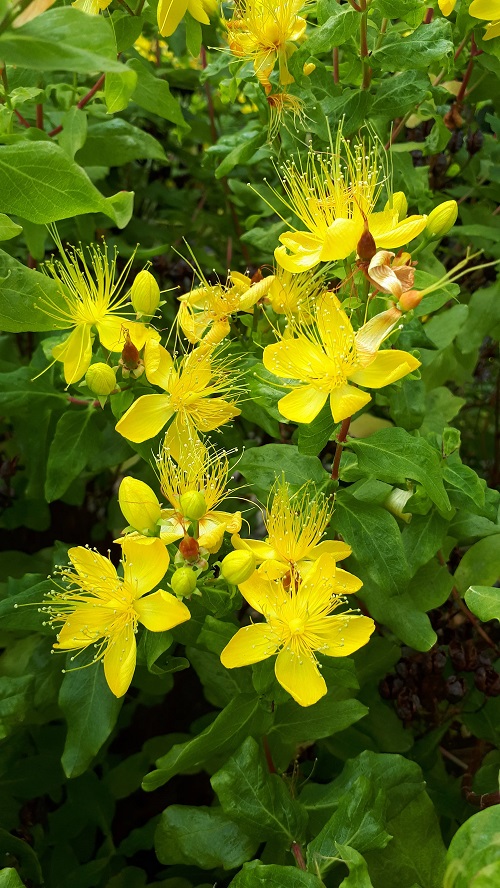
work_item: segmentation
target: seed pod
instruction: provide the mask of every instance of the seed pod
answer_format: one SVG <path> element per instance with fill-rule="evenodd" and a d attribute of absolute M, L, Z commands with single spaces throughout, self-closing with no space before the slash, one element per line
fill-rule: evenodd
<path fill-rule="evenodd" d="M 399 304 L 400 308 L 404 311 L 409 311 L 419 305 L 423 297 L 423 293 L 416 290 L 409 290 L 402 294 L 399 300 Z"/>
<path fill-rule="evenodd" d="M 90 366 L 86 374 L 85 379 L 86 384 L 92 393 L 97 396 L 104 397 L 112 393 L 116 388 L 116 376 L 114 371 L 109 365 L 99 362 Z"/>
<path fill-rule="evenodd" d="M 132 371 L 136 370 L 140 362 L 140 357 L 139 352 L 127 332 L 126 340 L 122 351 L 121 360 L 123 365 L 127 370 Z"/>
<path fill-rule="evenodd" d="M 360 259 L 364 261 L 370 261 L 377 252 L 375 241 L 368 228 L 366 221 L 365 222 L 365 228 L 358 242 L 356 250 Z"/>
<path fill-rule="evenodd" d="M 179 551 L 185 561 L 192 562 L 197 561 L 200 553 L 200 549 L 198 541 L 187 534 L 180 543 L 179 546 Z"/>

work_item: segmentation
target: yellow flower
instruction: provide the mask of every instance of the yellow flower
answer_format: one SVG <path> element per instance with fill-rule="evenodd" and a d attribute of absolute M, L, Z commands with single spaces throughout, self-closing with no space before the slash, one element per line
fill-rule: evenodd
<path fill-rule="evenodd" d="M 79 9 L 88 14 L 96 15 L 107 8 L 113 0 L 74 0 L 72 6 Z"/>
<path fill-rule="evenodd" d="M 499 0 L 473 0 L 469 8 L 469 13 L 472 17 L 488 21 L 483 39 L 488 40 L 492 39 L 500 35 L 500 4 Z"/>
<path fill-rule="evenodd" d="M 50 603 L 44 608 L 50 615 L 50 625 L 61 624 L 54 647 L 58 650 L 81 651 L 91 646 L 96 649 L 93 662 L 103 659 L 105 678 L 112 692 L 117 697 L 124 696 L 131 682 L 136 664 L 136 634 L 138 623 L 142 623 L 149 631 L 158 632 L 168 630 L 190 618 L 190 613 L 186 606 L 169 593 L 160 589 L 151 595 L 147 595 L 163 578 L 169 563 L 168 552 L 159 540 L 149 539 L 146 547 L 128 539 L 123 544 L 123 578 L 119 577 L 110 559 L 84 547 L 71 548 L 68 553 L 72 566 L 60 571 L 66 585 L 50 593 Z"/>
<path fill-rule="evenodd" d="M 53 319 L 58 329 L 73 328 L 69 336 L 52 350 L 53 357 L 64 364 L 64 375 L 67 383 L 76 383 L 85 375 L 91 362 L 93 337 L 92 330 L 96 328 L 101 344 L 110 351 L 121 352 L 128 336 L 139 351 L 150 338 L 160 338 L 158 333 L 142 324 L 128 320 L 125 309 L 128 302 L 128 294 L 121 293 L 132 259 L 126 265 L 117 278 L 116 254 L 110 262 L 106 243 L 102 248 L 93 244 L 88 251 L 89 263 L 83 249 L 72 247 L 65 251 L 60 244 L 61 260 L 50 260 L 41 269 L 51 275 L 60 286 L 60 294 L 65 306 L 55 303 L 45 296 L 36 304 L 38 308 Z"/>
<path fill-rule="evenodd" d="M 287 162 L 280 173 L 281 183 L 286 197 L 272 188 L 274 194 L 284 206 L 298 217 L 307 231 L 296 229 L 283 233 L 279 238 L 283 245 L 275 249 L 276 261 L 290 272 L 294 273 L 312 268 L 319 263 L 341 260 L 355 252 L 366 222 L 378 248 L 398 248 L 412 240 L 425 229 L 426 217 L 417 215 L 405 218 L 407 201 L 402 193 L 392 194 L 382 211 L 374 211 L 385 183 L 390 194 L 390 183 L 384 166 L 385 154 L 380 158 L 381 148 L 362 139 L 356 141 L 353 149 L 339 130 L 335 147 L 328 152 L 319 153 L 310 148 L 304 167 L 301 160 Z"/>
<path fill-rule="evenodd" d="M 168 49 L 167 43 L 163 41 L 152 40 L 142 35 L 137 38 L 134 44 L 134 47 L 141 56 L 152 62 L 157 62 L 157 51 L 162 59 L 172 58 L 173 54 Z"/>
<path fill-rule="evenodd" d="M 306 424 L 313 421 L 329 398 L 334 421 L 339 422 L 357 412 L 371 400 L 371 395 L 348 383 L 377 389 L 397 381 L 420 366 L 420 362 L 407 352 L 390 349 L 379 351 L 379 347 L 400 318 L 400 312 L 395 308 L 374 317 L 355 333 L 350 321 L 333 292 L 326 291 L 320 299 L 315 312 L 315 327 L 304 324 L 299 318 L 290 323 L 291 334 L 287 330 L 280 341 L 264 348 L 263 363 L 267 370 L 282 378 L 300 381 L 277 404 L 283 416 L 292 421 Z"/>
<path fill-rule="evenodd" d="M 116 425 L 116 430 L 127 439 L 139 443 L 155 437 L 173 416 L 165 438 L 165 444 L 178 462 L 183 453 L 192 455 L 192 450 L 203 449 L 198 433 L 210 431 L 224 425 L 241 412 L 233 403 L 219 396 L 236 392 L 235 373 L 231 373 L 231 363 L 214 357 L 210 348 L 202 346 L 185 356 L 176 364 L 167 350 L 154 340 L 150 340 L 146 346 L 144 359 L 146 376 L 149 382 L 164 389 L 165 394 L 152 394 L 139 397 L 131 406 Z"/>
<path fill-rule="evenodd" d="M 272 91 L 272 86 L 269 78 L 277 62 L 279 67 L 279 80 L 281 85 L 293 84 L 294 80 L 288 69 L 288 60 L 296 48 L 295 44 L 305 38 L 306 20 L 297 14 L 304 5 L 303 0 L 236 0 L 233 18 L 225 22 L 230 51 L 239 58 L 252 61 L 257 78 L 268 94 Z"/>
<path fill-rule="evenodd" d="M 344 601 L 336 577 L 336 564 L 333 555 L 321 555 L 304 578 L 292 576 L 289 588 L 280 580 L 268 580 L 257 572 L 238 587 L 250 605 L 265 617 L 266 622 L 253 624 L 239 630 L 222 651 L 221 662 L 227 669 L 256 663 L 276 654 L 275 673 L 278 681 L 300 706 L 311 706 L 327 693 L 327 687 L 318 667 L 316 652 L 333 657 L 348 656 L 367 643 L 374 629 L 374 623 L 370 618 L 346 612 L 334 615 L 333 611 Z"/>
<path fill-rule="evenodd" d="M 157 11 L 157 17 L 160 34 L 165 37 L 171 36 L 177 28 L 181 20 L 187 12 L 196 20 L 204 24 L 209 24 L 210 20 L 209 15 L 215 13 L 217 6 L 217 0 L 159 0 Z"/>
<path fill-rule="evenodd" d="M 446 16 L 448 16 L 452 13 L 454 9 L 456 4 L 456 0 L 438 0 L 438 4 L 441 12 Z"/>
<path fill-rule="evenodd" d="M 309 305 L 317 300 L 325 288 L 323 276 L 309 272 L 294 274 L 278 266 L 275 270 L 266 297 L 276 314 L 294 314 L 300 312 L 304 317 L 307 312 Z"/>
<path fill-rule="evenodd" d="M 259 572 L 271 578 L 280 577 L 288 573 L 302 572 L 310 567 L 310 562 L 315 561 L 323 554 L 330 554 L 337 562 L 351 555 L 351 549 L 346 543 L 333 540 L 321 541 L 333 515 L 333 504 L 325 496 L 315 493 L 313 485 L 307 481 L 296 493 L 291 493 L 287 483 L 278 479 L 271 492 L 270 502 L 265 519 L 265 524 L 268 534 L 266 541 L 246 539 L 241 539 L 238 534 L 232 537 L 232 543 L 235 549 L 249 550 L 261 564 Z M 346 571 L 337 569 L 338 588 L 342 585 L 342 592 L 356 592 L 361 586 L 361 582 Z"/>
<path fill-rule="evenodd" d="M 188 341 L 194 344 L 202 341 L 207 344 L 215 345 L 221 342 L 230 332 L 230 320 L 232 315 L 239 311 L 251 312 L 256 303 L 266 294 L 272 282 L 271 276 L 254 283 L 248 276 L 235 272 L 230 272 L 227 284 L 218 283 L 214 285 L 209 284 L 198 269 L 197 273 L 203 283 L 188 294 L 180 297 L 181 303 L 177 317 L 177 321 Z"/>
<path fill-rule="evenodd" d="M 228 495 L 229 463 L 227 454 L 208 445 L 201 457 L 191 453 L 178 464 L 172 459 L 168 449 L 164 446 L 156 460 L 157 469 L 162 493 L 171 505 L 172 509 L 162 509 L 161 516 L 160 538 L 168 544 L 184 537 L 191 522 L 186 518 L 181 502 L 189 493 L 197 493 L 203 496 L 206 506 L 205 514 L 198 520 L 198 544 L 212 554 L 219 550 L 223 540 L 224 532 L 235 533 L 240 530 L 242 521 L 241 512 L 227 512 L 218 510 L 218 506 Z"/>

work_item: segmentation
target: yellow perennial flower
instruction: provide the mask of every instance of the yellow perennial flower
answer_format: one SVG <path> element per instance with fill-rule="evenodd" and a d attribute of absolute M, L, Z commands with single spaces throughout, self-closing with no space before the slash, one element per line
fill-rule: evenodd
<path fill-rule="evenodd" d="M 96 15 L 107 8 L 113 0 L 74 0 L 72 6 L 79 9 L 88 14 Z"/>
<path fill-rule="evenodd" d="M 160 34 L 165 37 L 171 36 L 177 28 L 181 20 L 187 12 L 196 20 L 204 24 L 209 24 L 210 20 L 209 15 L 215 13 L 217 6 L 217 0 L 159 0 L 157 11 L 157 17 Z"/>
<path fill-rule="evenodd" d="M 88 260 L 83 249 L 73 247 L 65 250 L 60 246 L 61 260 L 50 260 L 41 269 L 54 278 L 59 285 L 62 304 L 53 302 L 46 296 L 37 302 L 37 307 L 54 320 L 57 329 L 73 328 L 69 336 L 52 350 L 53 357 L 64 364 L 64 375 L 67 383 L 76 383 L 87 373 L 92 357 L 93 328 L 97 330 L 100 342 L 108 351 L 121 352 L 128 336 L 139 351 L 150 338 L 159 339 L 159 334 L 143 324 L 128 319 L 126 310 L 129 304 L 128 295 L 121 292 L 133 259 L 128 262 L 122 272 L 117 276 L 116 253 L 111 261 L 108 256 L 107 244 L 102 248 L 93 244 L 88 251 Z"/>
<path fill-rule="evenodd" d="M 116 430 L 126 438 L 134 442 L 142 442 L 155 437 L 173 417 L 165 437 L 165 445 L 177 461 L 192 454 L 193 450 L 204 449 L 197 433 L 210 431 L 223 425 L 241 413 L 234 403 L 225 399 L 222 395 L 233 395 L 237 392 L 236 377 L 230 361 L 215 357 L 209 347 L 201 346 L 182 358 L 178 363 L 174 361 L 167 350 L 154 340 L 150 340 L 146 346 L 144 359 L 146 376 L 149 382 L 164 389 L 164 394 L 152 394 L 139 397 L 131 406 L 116 425 Z"/>
<path fill-rule="evenodd" d="M 305 4 L 302 0 L 236 0 L 233 18 L 225 22 L 230 51 L 239 58 L 252 61 L 257 78 L 268 95 L 272 89 L 270 77 L 277 62 L 279 67 L 279 82 L 283 87 L 295 81 L 288 69 L 288 60 L 295 50 L 297 45 L 305 36 L 306 20 L 297 14 Z"/>
<path fill-rule="evenodd" d="M 469 13 L 472 17 L 488 21 L 485 32 L 483 36 L 483 40 L 490 40 L 500 35 L 500 0 L 473 0 L 469 8 Z"/>
<path fill-rule="evenodd" d="M 50 593 L 50 601 L 44 608 L 50 615 L 49 624 L 60 626 L 54 648 L 59 651 L 81 651 L 91 646 L 95 648 L 94 661 L 103 660 L 106 681 L 115 697 L 124 696 L 131 682 L 136 664 L 136 634 L 138 623 L 142 623 L 149 631 L 157 632 L 167 630 L 191 618 L 188 608 L 173 595 L 160 589 L 151 595 L 147 594 L 162 581 L 169 564 L 169 555 L 163 544 L 158 539 L 148 539 L 146 547 L 128 539 L 123 542 L 123 578 L 119 577 L 111 560 L 85 547 L 71 548 L 68 553 L 72 566 L 60 571 L 65 585 Z"/>
<path fill-rule="evenodd" d="M 161 515 L 160 538 L 167 544 L 183 538 L 191 522 L 185 516 L 186 494 L 196 493 L 202 496 L 206 510 L 198 520 L 198 544 L 212 554 L 219 550 L 223 540 L 224 532 L 235 533 L 240 530 L 242 521 L 241 512 L 226 512 L 218 509 L 219 504 L 228 496 L 229 465 L 228 456 L 224 451 L 217 451 L 212 445 L 208 445 L 200 458 L 193 454 L 176 465 L 167 448 L 163 447 L 156 461 L 157 469 L 162 493 L 171 505 L 172 509 L 162 509 Z"/>
<path fill-rule="evenodd" d="M 256 663 L 276 654 L 275 673 L 278 681 L 300 706 L 311 706 L 327 693 L 327 686 L 320 671 L 316 653 L 334 657 L 348 656 L 367 643 L 374 629 L 374 623 L 370 618 L 349 612 L 333 613 L 344 602 L 341 585 L 336 578 L 337 570 L 334 555 L 323 554 L 319 557 L 305 577 L 292 576 L 289 587 L 281 580 L 270 580 L 255 572 L 250 579 L 238 586 L 250 605 L 265 617 L 266 622 L 253 624 L 239 630 L 222 651 L 221 662 L 228 669 Z"/>
<path fill-rule="evenodd" d="M 333 513 L 333 504 L 325 496 L 315 493 L 313 485 L 307 481 L 296 493 L 291 493 L 288 484 L 283 480 L 277 480 L 271 492 L 270 502 L 265 519 L 265 524 L 268 534 L 266 541 L 246 539 L 242 539 L 237 535 L 232 536 L 232 543 L 235 549 L 249 550 L 261 564 L 259 572 L 271 578 L 280 577 L 291 571 L 293 573 L 298 569 L 300 573 L 310 567 L 310 562 L 315 561 L 323 554 L 330 554 L 337 562 L 351 555 L 351 549 L 346 543 L 333 540 L 322 540 Z M 355 577 L 345 571 L 337 568 L 336 576 L 339 590 L 346 592 L 356 592 L 361 586 L 361 582 Z"/>
<path fill-rule="evenodd" d="M 320 297 L 315 314 L 315 326 L 303 323 L 300 319 L 294 320 L 279 342 L 265 347 L 263 355 L 264 367 L 278 377 L 299 381 L 277 404 L 283 416 L 292 421 L 306 424 L 313 421 L 329 398 L 334 421 L 339 422 L 357 412 L 371 400 L 370 394 L 357 388 L 358 385 L 377 389 L 397 381 L 420 366 L 420 362 L 407 352 L 390 349 L 379 351 L 380 346 L 399 320 L 401 312 L 392 309 L 374 317 L 355 333 L 350 321 L 334 293 L 327 291 Z"/>
<path fill-rule="evenodd" d="M 300 311 L 304 316 L 310 304 L 315 302 L 324 290 L 324 281 L 323 276 L 309 272 L 294 274 L 278 266 L 272 277 L 266 297 L 276 314 L 295 314 Z"/>
<path fill-rule="evenodd" d="M 188 294 L 180 297 L 181 303 L 177 317 L 177 321 L 188 341 L 194 344 L 202 341 L 213 346 L 219 343 L 230 333 L 230 320 L 232 315 L 239 311 L 251 312 L 258 301 L 267 293 L 272 282 L 271 276 L 254 283 L 249 276 L 230 271 L 227 284 L 218 283 L 211 286 L 202 276 L 202 284 L 194 289 Z"/>
<path fill-rule="evenodd" d="M 375 211 L 384 185 L 390 193 L 390 184 L 384 165 L 383 149 L 375 142 L 371 144 L 363 139 L 356 140 L 353 148 L 339 130 L 336 144 L 329 152 L 319 153 L 310 148 L 304 167 L 301 160 L 287 162 L 280 171 L 281 183 L 286 197 L 273 188 L 274 195 L 300 220 L 306 231 L 295 228 L 280 235 L 281 246 L 275 249 L 275 260 L 287 270 L 294 273 L 312 268 L 319 263 L 342 260 L 355 253 L 366 222 L 378 248 L 399 248 L 413 239 L 425 229 L 427 217 L 418 215 L 406 217 L 407 203 L 403 193 L 392 194 L 382 210 Z"/>

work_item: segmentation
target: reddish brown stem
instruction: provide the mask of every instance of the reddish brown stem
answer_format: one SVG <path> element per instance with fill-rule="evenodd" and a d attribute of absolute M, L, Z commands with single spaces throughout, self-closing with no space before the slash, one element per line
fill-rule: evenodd
<path fill-rule="evenodd" d="M 275 767 L 271 752 L 269 745 L 268 739 L 265 735 L 263 738 L 263 744 L 265 756 L 269 772 L 272 773 L 277 773 L 276 767 Z"/>
<path fill-rule="evenodd" d="M 336 85 L 340 83 L 339 68 L 339 48 L 334 46 L 333 51 L 333 78 Z"/>
<path fill-rule="evenodd" d="M 87 406 L 99 407 L 101 403 L 97 400 L 91 401 L 83 399 L 68 395 L 67 400 L 72 404 L 89 407 Z"/>
<path fill-rule="evenodd" d="M 25 128 L 31 128 L 31 126 L 29 122 L 23 117 L 17 109 L 16 108 L 14 113 L 15 113 L 18 120 Z"/>
<path fill-rule="evenodd" d="M 215 122 L 215 113 L 212 95 L 209 82 L 205 80 L 204 87 L 206 96 L 209 115 L 212 140 L 214 144 L 217 140 L 217 130 Z M 202 67 L 204 70 L 207 66 L 206 49 L 202 44 L 200 51 L 200 58 Z"/>
<path fill-rule="evenodd" d="M 83 98 L 77 103 L 76 108 L 82 109 L 89 102 L 99 89 L 103 86 L 105 79 L 105 74 L 102 74 L 93 86 Z M 53 137 L 61 132 L 64 126 L 60 125 L 49 132 L 49 136 Z"/>
<path fill-rule="evenodd" d="M 429 7 L 427 10 L 425 15 L 423 21 L 424 24 L 428 24 L 432 22 L 434 13 L 434 11 L 433 7 Z"/>
<path fill-rule="evenodd" d="M 45 129 L 44 128 L 44 119 L 43 104 L 39 103 L 36 106 L 36 127 L 41 130 Z"/>
<path fill-rule="evenodd" d="M 477 50 L 474 35 L 472 32 L 471 37 L 471 51 L 470 57 L 464 76 L 460 89 L 456 97 L 456 102 L 458 106 L 463 101 L 474 67 L 474 58 L 482 52 Z"/>
<path fill-rule="evenodd" d="M 291 850 L 293 855 L 295 859 L 296 864 L 299 869 L 306 871 L 307 868 L 303 854 L 302 849 L 299 843 L 293 842 L 291 846 Z"/>
<path fill-rule="evenodd" d="M 335 481 L 338 480 L 340 463 L 344 443 L 345 443 L 350 425 L 352 417 L 349 417 L 343 420 L 339 434 L 337 438 L 337 443 L 332 468 L 331 479 Z"/>

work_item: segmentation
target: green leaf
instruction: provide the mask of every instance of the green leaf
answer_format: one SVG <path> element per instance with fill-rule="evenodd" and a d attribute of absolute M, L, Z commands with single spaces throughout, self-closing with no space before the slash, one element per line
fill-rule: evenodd
<path fill-rule="evenodd" d="M 395 385 L 385 391 L 389 397 L 389 404 L 390 414 L 396 425 L 401 426 L 408 431 L 419 428 L 422 424 L 426 409 L 425 393 L 425 385 L 421 379 L 413 379 L 407 378 L 402 380 L 401 384 L 397 386 Z"/>
<path fill-rule="evenodd" d="M 435 62 L 444 63 L 447 57 L 451 56 L 454 50 L 453 42 L 451 38 L 451 24 L 443 19 L 436 19 L 430 23 L 423 24 L 407 36 L 403 36 L 399 29 L 393 29 L 385 38 L 380 48 L 374 50 L 370 58 L 375 66 L 380 66 L 382 70 L 397 71 L 408 69 L 426 69 Z"/>
<path fill-rule="evenodd" d="M 112 119 L 101 121 L 89 127 L 86 142 L 77 154 L 77 162 L 83 166 L 101 165 L 110 167 L 122 165 L 138 159 L 151 159 L 161 161 L 166 161 L 164 150 L 158 141 L 148 133 L 117 117 Z"/>
<path fill-rule="evenodd" d="M 401 19 L 407 21 L 407 17 L 412 17 L 417 11 L 422 9 L 424 5 L 420 0 L 377 0 L 376 5 L 384 17 L 391 19 Z"/>
<path fill-rule="evenodd" d="M 130 16 L 126 11 L 116 10 L 111 14 L 111 19 L 116 42 L 116 50 L 118 55 L 131 47 L 141 35 L 143 26 L 143 21 L 140 16 Z"/>
<path fill-rule="evenodd" d="M 43 884 L 43 879 L 41 867 L 37 857 L 33 849 L 26 840 L 12 835 L 4 829 L 0 829 L 0 860 L 7 861 L 8 859 L 15 860 L 22 875 L 23 879 L 23 884 L 30 881 L 38 885 Z M 17 888 L 17 883 L 14 883 L 13 888 Z"/>
<path fill-rule="evenodd" d="M 108 21 L 103 16 L 91 16 L 70 6 L 65 8 L 50 9 L 17 30 L 8 31 L 0 36 L 0 57 L 8 63 L 21 67 L 41 71 L 69 71 L 86 74 L 122 70 L 123 66 L 116 59 L 116 45 L 112 29 Z"/>
<path fill-rule="evenodd" d="M 383 591 L 386 595 L 397 596 L 406 586 L 411 575 L 401 540 L 401 535 L 395 518 L 384 508 L 361 502 L 342 489 L 337 495 L 334 519 L 335 526 L 352 548 L 355 555 L 355 566 L 351 567 L 363 581 L 370 580 L 374 587 Z"/>
<path fill-rule="evenodd" d="M 51 635 L 54 631 L 44 623 L 44 616 L 38 612 L 38 607 L 43 605 L 45 600 L 44 596 L 48 594 L 54 586 L 50 580 L 39 581 L 39 575 L 33 575 L 32 585 L 19 591 L 8 588 L 9 594 L 0 601 L 0 617 L 2 628 L 23 631 L 30 630 Z M 29 580 L 31 575 L 27 574 L 25 579 Z M 13 586 L 10 580 L 9 587 Z"/>
<path fill-rule="evenodd" d="M 494 619 L 500 620 L 500 588 L 488 586 L 471 586 L 465 593 L 465 601 L 470 610 L 484 622 Z"/>
<path fill-rule="evenodd" d="M 447 866 L 444 881 L 444 888 L 469 888 L 473 885 L 479 888 L 491 888 L 500 881 L 500 808 L 495 805 L 474 814 L 460 826 L 451 841 L 446 857 Z"/>
<path fill-rule="evenodd" d="M 452 488 L 449 492 L 450 500 L 454 506 L 474 510 L 475 505 L 479 510 L 483 508 L 485 504 L 485 498 L 486 482 L 477 475 L 475 471 L 468 466 L 463 465 L 458 458 L 454 458 L 453 461 L 448 461 L 445 465 L 443 473 L 443 477 L 446 484 Z"/>
<path fill-rule="evenodd" d="M 498 281 L 493 285 L 484 289 L 479 289 L 472 293 L 469 303 L 469 314 L 474 323 L 468 323 L 458 335 L 456 343 L 461 352 L 467 354 L 473 352 L 480 347 L 485 337 L 489 335 L 500 327 L 500 297 Z"/>
<path fill-rule="evenodd" d="M 254 855 L 259 843 L 248 837 L 233 820 L 225 815 L 219 808 L 195 807 L 179 805 L 171 805 L 162 814 L 155 833 L 155 850 L 160 863 L 172 865 L 180 864 L 197 866 L 209 870 L 220 867 L 226 870 L 235 869 Z"/>
<path fill-rule="evenodd" d="M 380 480 L 395 483 L 405 483 L 408 478 L 420 483 L 441 514 L 449 517 L 450 503 L 443 483 L 440 457 L 436 450 L 424 439 L 413 437 L 402 428 L 392 428 L 379 431 L 365 439 L 355 440 L 349 439 L 347 445 L 357 456 L 359 470 Z"/>
<path fill-rule="evenodd" d="M 201 47 L 202 37 L 202 29 L 199 21 L 192 16 L 188 10 L 185 15 L 184 21 L 186 29 L 186 44 L 189 53 L 196 58 L 199 56 Z"/>
<path fill-rule="evenodd" d="M 21 225 L 13 222 L 7 215 L 0 213 L 0 241 L 4 241 L 9 240 L 15 237 L 23 230 Z"/>
<path fill-rule="evenodd" d="M 390 120 L 403 115 L 417 104 L 423 101 L 430 89 L 430 83 L 425 74 L 415 71 L 407 71 L 390 77 L 377 85 L 371 108 L 371 113 L 374 118 L 379 117 Z"/>
<path fill-rule="evenodd" d="M 126 65 L 137 75 L 137 82 L 131 99 L 144 109 L 174 123 L 185 130 L 190 129 L 184 118 L 179 103 L 172 95 L 167 81 L 153 75 L 143 62 L 137 59 L 130 59 Z"/>
<path fill-rule="evenodd" d="M 309 424 L 298 425 L 298 447 L 299 453 L 303 454 L 316 456 L 320 453 L 332 437 L 336 425 L 333 420 L 330 405 L 326 403 L 316 418 Z"/>
<path fill-rule="evenodd" d="M 413 515 L 410 523 L 403 529 L 402 536 L 403 546 L 412 575 L 430 560 L 442 546 L 447 533 L 448 523 L 434 508 L 424 515 Z"/>
<path fill-rule="evenodd" d="M 292 841 L 302 841 L 307 819 L 307 814 L 300 804 L 292 799 L 288 788 L 283 779 L 276 774 L 271 774 L 262 748 L 253 738 L 249 736 L 240 748 L 219 771 L 212 776 L 211 783 L 218 797 L 223 810 L 229 819 L 241 826 L 246 833 L 260 842 L 264 840 L 277 840 L 285 847 L 289 847 Z"/>
<path fill-rule="evenodd" d="M 239 140 L 235 147 L 227 154 L 216 169 L 215 174 L 216 180 L 226 176 L 237 164 L 243 164 L 251 158 L 264 141 L 265 133 L 260 130 L 257 134 L 255 131 L 241 132 Z"/>
<path fill-rule="evenodd" d="M 64 677 L 59 695 L 59 704 L 67 722 L 67 734 L 61 762 L 67 778 L 73 778 L 83 774 L 108 738 L 116 723 L 123 700 L 115 698 L 108 686 L 104 674 L 104 670 L 101 663 L 91 664 L 82 668 L 67 671 Z"/>
<path fill-rule="evenodd" d="M 65 493 L 73 480 L 79 476 L 96 446 L 96 436 L 94 422 L 95 411 L 92 406 L 84 410 L 68 410 L 59 419 L 49 451 L 45 487 L 45 495 L 49 503 L 58 499 Z"/>
<path fill-rule="evenodd" d="M 246 450 L 238 463 L 238 469 L 250 482 L 257 495 L 266 500 L 270 489 L 277 478 L 283 477 L 295 490 L 309 480 L 321 487 L 325 485 L 330 478 L 317 457 L 300 454 L 298 448 L 293 445 L 268 444 L 257 448 L 253 448 Z"/>
<path fill-rule="evenodd" d="M 116 113 L 127 108 L 130 99 L 133 93 L 137 83 L 137 76 L 134 71 L 125 68 L 120 72 L 110 72 L 106 75 L 105 84 L 105 100 L 108 114 Z"/>
<path fill-rule="evenodd" d="M 0 739 L 4 739 L 17 727 L 22 723 L 32 703 L 32 697 L 33 675 L 18 676 L 0 676 Z"/>
<path fill-rule="evenodd" d="M 67 153 L 72 161 L 76 153 L 84 144 L 87 136 L 87 114 L 82 110 L 73 105 L 62 117 L 61 122 L 63 128 L 61 132 L 58 136 L 58 142 L 62 149 Z"/>
<path fill-rule="evenodd" d="M 194 770 L 201 770 L 207 762 L 215 756 L 226 756 L 234 751 L 246 737 L 255 734 L 259 736 L 268 729 L 272 721 L 272 715 L 262 707 L 259 700 L 252 695 L 242 694 L 230 702 L 227 706 L 204 731 L 185 743 L 177 744 L 165 755 L 156 762 L 158 769 L 145 776 L 142 787 L 147 791 L 152 791 L 165 783 L 178 773 Z"/>
<path fill-rule="evenodd" d="M 32 222 L 44 224 L 86 213 L 101 212 L 108 216 L 121 228 L 128 224 L 132 211 L 133 195 L 129 192 L 121 192 L 107 199 L 97 190 L 83 170 L 69 158 L 63 149 L 54 143 L 37 141 L 0 146 L 0 190 L 2 194 L 2 207 L 6 212 L 18 215 Z"/>
<path fill-rule="evenodd" d="M 0 871 L 0 888 L 24 888 L 24 884 L 21 879 L 16 869 L 10 868 L 5 868 Z"/>
<path fill-rule="evenodd" d="M 18 370 L 0 374 L 0 408 L 3 414 L 10 416 L 24 414 L 32 409 L 33 405 L 43 403 L 44 407 L 52 409 L 63 409 L 67 404 L 67 395 L 56 391 L 49 381 L 48 374 L 36 379 L 32 378 L 34 372 L 30 367 L 22 366 Z"/>
<path fill-rule="evenodd" d="M 256 860 L 244 865 L 242 869 L 231 882 L 229 888 L 317 888 L 320 884 L 316 875 L 301 870 L 291 866 L 271 865 L 264 865 Z"/>
<path fill-rule="evenodd" d="M 290 59 L 290 69 L 300 82 L 304 63 L 312 57 L 331 50 L 331 48 L 345 44 L 356 32 L 359 26 L 359 20 L 356 12 L 348 6 L 341 6 L 336 9 L 334 14 L 329 17 L 325 23 L 314 29 L 303 46 Z"/>
<path fill-rule="evenodd" d="M 58 285 L 55 281 L 47 276 L 27 267 L 0 249 L 0 329 L 8 332 L 39 331 L 54 330 L 54 322 L 52 318 L 42 312 L 37 305 L 37 301 L 43 298 L 62 307 L 64 306 Z M 26 369 L 22 368 L 25 376 Z"/>
<path fill-rule="evenodd" d="M 495 584 L 500 576 L 500 533 L 480 540 L 468 549 L 455 572 L 454 579 L 457 590 L 463 595 L 470 586 L 482 585 L 486 586 Z"/>
<path fill-rule="evenodd" d="M 370 879 L 366 862 L 360 853 L 349 846 L 336 843 L 337 851 L 342 860 L 349 867 L 349 875 L 340 883 L 340 888 L 374 888 Z"/>
<path fill-rule="evenodd" d="M 336 842 L 350 845 L 360 852 L 386 847 L 391 838 L 384 826 L 385 819 L 384 812 L 386 801 L 383 789 L 376 790 L 370 778 L 360 774 L 354 781 L 334 812 L 318 835 L 308 846 L 307 852 L 308 868 L 322 876 L 339 863 Z"/>

